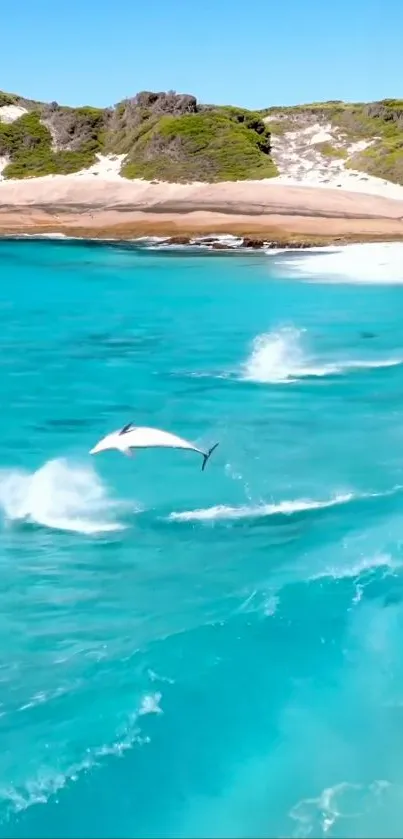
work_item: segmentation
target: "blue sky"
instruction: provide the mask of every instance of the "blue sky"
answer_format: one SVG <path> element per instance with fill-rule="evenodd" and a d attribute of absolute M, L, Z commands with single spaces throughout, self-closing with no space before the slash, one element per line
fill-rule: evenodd
<path fill-rule="evenodd" d="M 16 0 L 4 4 L 1 12 L 0 89 L 18 92 L 30 97 L 68 104 L 90 104 L 105 106 L 144 89 L 155 90 L 171 89 L 195 94 L 201 101 L 238 104 L 255 107 L 339 98 L 353 101 L 403 96 L 403 0 L 341 0 L 337 3 L 323 3 L 318 0 L 251 0 L 206 0 L 202 3 L 189 0 L 97 0 L 70 0 L 58 3 L 53 0 Z"/>

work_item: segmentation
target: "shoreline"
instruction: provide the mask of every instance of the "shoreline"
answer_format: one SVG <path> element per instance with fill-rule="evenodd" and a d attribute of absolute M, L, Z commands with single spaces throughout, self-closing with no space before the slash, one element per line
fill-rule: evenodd
<path fill-rule="evenodd" d="M 272 214 L 254 215 L 202 211 L 167 213 L 142 212 L 127 210 L 104 210 L 90 211 L 35 207 L 26 208 L 16 207 L 6 209 L 0 206 L 0 238 L 21 236 L 62 237 L 82 239 L 127 241 L 149 237 L 157 237 L 171 244 L 190 244 L 192 240 L 230 236 L 248 240 L 244 247 L 259 249 L 263 247 L 296 248 L 374 242 L 403 241 L 403 220 L 384 218 L 336 218 L 319 216 L 277 215 Z M 217 242 L 216 248 L 225 247 Z"/>
<path fill-rule="evenodd" d="M 175 184 L 117 181 L 68 176 L 53 176 L 25 181 L 1 182 L 0 187 L 0 236 L 28 234 L 59 234 L 79 238 L 127 240 L 148 236 L 193 238 L 230 235 L 273 244 L 279 247 L 332 245 L 376 241 L 403 241 L 403 200 L 342 190 L 274 184 L 266 181 L 207 184 Z"/>
<path fill-rule="evenodd" d="M 263 252 L 267 254 L 272 251 L 274 255 L 281 251 L 317 250 L 338 249 L 351 245 L 368 244 L 396 244 L 403 243 L 403 237 L 384 235 L 358 235 L 327 237 L 310 236 L 269 239 L 238 235 L 226 232 L 204 235 L 135 235 L 103 231 L 96 236 L 92 231 L 68 231 L 50 230 L 45 232 L 42 230 L 14 232 L 0 232 L 0 242 L 40 242 L 47 241 L 60 244 L 82 243 L 102 246 L 103 244 L 113 246 L 124 245 L 151 250 L 179 250 L 208 253 L 242 254 Z"/>

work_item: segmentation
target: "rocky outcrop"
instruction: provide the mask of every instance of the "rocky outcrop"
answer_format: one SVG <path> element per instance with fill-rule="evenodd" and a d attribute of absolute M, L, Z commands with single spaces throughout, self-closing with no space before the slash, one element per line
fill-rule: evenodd
<path fill-rule="evenodd" d="M 133 97 L 123 100 L 107 111 L 107 135 L 105 141 L 107 151 L 114 153 L 123 153 L 127 154 L 131 152 L 135 143 L 147 132 L 156 126 L 160 118 L 164 116 L 181 116 L 185 114 L 194 114 L 198 112 L 197 98 L 188 94 L 177 94 L 173 92 L 163 93 L 156 93 L 144 91 Z"/>
<path fill-rule="evenodd" d="M 198 109 L 196 97 L 188 94 L 178 94 L 172 91 L 167 93 L 163 92 L 158 93 L 146 91 L 142 91 L 132 98 L 118 104 L 117 106 L 124 104 L 133 111 L 146 109 L 152 113 L 159 115 L 163 114 L 180 115 L 186 113 L 196 113 Z"/>
<path fill-rule="evenodd" d="M 89 144 L 93 144 L 96 148 L 100 147 L 100 135 L 107 125 L 107 118 L 105 110 L 87 107 L 77 108 L 68 108 L 59 106 L 55 101 L 50 104 L 43 106 L 40 111 L 42 122 L 50 131 L 53 141 L 54 150 L 58 151 L 63 150 L 78 151 Z"/>
<path fill-rule="evenodd" d="M 263 240 L 252 239 L 248 238 L 244 238 L 242 243 L 242 247 L 244 248 L 259 249 L 263 247 L 264 247 L 265 243 Z"/>

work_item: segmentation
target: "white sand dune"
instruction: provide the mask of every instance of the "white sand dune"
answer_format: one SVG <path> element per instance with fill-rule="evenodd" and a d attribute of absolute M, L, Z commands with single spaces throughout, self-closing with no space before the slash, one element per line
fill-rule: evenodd
<path fill-rule="evenodd" d="M 5 105 L 0 107 L 0 122 L 4 123 L 9 124 L 13 122 L 17 119 L 24 115 L 28 111 L 23 107 L 15 105 Z"/>
<path fill-rule="evenodd" d="M 280 173 L 271 183 L 287 185 L 338 189 L 385 197 L 403 201 L 403 186 L 364 173 L 346 166 L 348 160 L 369 147 L 375 141 L 364 139 L 349 143 L 332 123 L 318 121 L 282 134 L 272 133 L 272 155 Z M 322 143 L 329 143 L 334 149 L 344 153 L 345 157 L 329 157 L 323 154 L 317 146 Z M 265 121 L 270 128 L 270 118 Z"/>

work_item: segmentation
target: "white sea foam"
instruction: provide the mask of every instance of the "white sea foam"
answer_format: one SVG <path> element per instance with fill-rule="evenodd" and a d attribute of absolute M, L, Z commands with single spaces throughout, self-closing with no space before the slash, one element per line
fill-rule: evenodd
<path fill-rule="evenodd" d="M 308 278 L 322 281 L 368 283 L 381 283 L 398 284 L 403 283 L 403 243 L 390 242 L 390 243 L 376 243 L 348 245 L 338 248 L 312 249 L 290 259 L 284 258 L 281 264 L 294 273 L 301 274 Z"/>
<path fill-rule="evenodd" d="M 8 237 L 14 240 L 28 239 L 32 239 L 34 240 L 38 239 L 73 240 L 80 238 L 81 241 L 81 237 L 68 236 L 65 234 L 57 232 L 49 232 L 45 233 L 21 233 L 9 234 Z"/>
<path fill-rule="evenodd" d="M 198 236 L 191 239 L 191 244 L 204 245 L 207 247 L 211 247 L 211 240 L 230 249 L 234 249 L 241 247 L 243 241 L 243 237 L 239 237 L 229 234 L 212 234 L 208 236 Z"/>
<path fill-rule="evenodd" d="M 397 484 L 391 488 L 380 492 L 353 492 L 337 493 L 328 499 L 323 500 L 317 499 L 303 499 L 285 500 L 275 503 L 246 504 L 237 506 L 225 505 L 216 505 L 211 507 L 171 513 L 168 518 L 173 521 L 208 521 L 230 520 L 265 517 L 275 515 L 291 516 L 295 513 L 313 510 L 324 509 L 346 504 L 352 501 L 358 501 L 367 499 L 384 498 L 393 496 L 402 491 L 403 485 Z"/>
<path fill-rule="evenodd" d="M 140 245 L 146 248 L 151 249 L 157 249 L 161 246 L 166 242 L 166 237 L 160 236 L 145 236 L 141 237 L 136 237 L 130 240 L 134 245 Z"/>
<path fill-rule="evenodd" d="M 327 500 L 285 500 L 276 504 L 270 504 L 264 503 L 256 505 L 244 505 L 238 506 L 218 505 L 210 507 L 180 512 L 172 512 L 169 517 L 170 520 L 179 521 L 203 521 L 232 520 L 248 518 L 264 517 L 274 515 L 291 515 L 297 512 L 326 508 L 347 503 L 355 496 L 351 493 L 337 495 Z"/>
<path fill-rule="evenodd" d="M 86 750 L 85 756 L 79 761 L 73 763 L 63 770 L 51 765 L 42 765 L 36 776 L 30 778 L 18 786 L 9 785 L 0 787 L 0 798 L 12 812 L 19 812 L 39 803 L 46 803 L 50 797 L 65 787 L 67 783 L 77 781 L 81 774 L 102 763 L 104 759 L 110 756 L 120 757 L 125 752 L 131 749 L 136 745 L 148 744 L 149 740 L 148 736 L 142 736 L 139 723 L 140 717 L 152 713 L 162 713 L 159 703 L 161 698 L 161 693 L 143 696 L 137 709 L 131 713 L 125 726 L 118 732 L 113 740 Z"/>
<path fill-rule="evenodd" d="M 157 692 L 153 694 L 148 694 L 143 697 L 138 713 L 139 716 L 155 713 L 155 714 L 159 714 L 163 713 L 159 703 L 161 699 L 162 695 L 160 692 Z"/>
<path fill-rule="evenodd" d="M 331 787 L 325 788 L 317 797 L 307 798 L 300 801 L 291 809 L 289 815 L 297 824 L 297 828 L 292 836 L 303 838 L 312 836 L 325 837 L 338 819 L 357 819 L 371 811 L 376 811 L 379 807 L 382 799 L 388 792 L 391 786 L 390 782 L 383 780 L 375 780 L 368 784 L 354 783 L 343 781 Z M 359 835 L 355 829 L 354 835 Z"/>
<path fill-rule="evenodd" d="M 377 553 L 371 556 L 364 556 L 358 559 L 349 566 L 344 564 L 327 566 L 314 574 L 309 579 L 316 580 L 326 578 L 338 579 L 359 577 L 366 573 L 382 568 L 390 574 L 403 567 L 403 562 L 393 557 L 387 553 Z"/>
<path fill-rule="evenodd" d="M 347 372 L 365 369 L 387 368 L 403 364 L 403 357 L 363 359 L 348 359 L 331 362 L 318 362 L 307 350 L 303 344 L 303 331 L 292 327 L 288 327 L 259 335 L 253 341 L 251 351 L 241 368 L 241 378 L 245 380 L 260 383 L 289 383 L 300 379 L 314 377 L 324 377 L 330 375 L 341 375 Z"/>
<path fill-rule="evenodd" d="M 73 531 L 85 534 L 93 534 L 121 529 L 122 525 L 116 521 L 117 502 L 111 499 L 106 488 L 92 468 L 76 465 L 62 459 L 48 461 L 36 471 L 31 473 L 16 469 L 0 470 L 0 507 L 7 522 L 28 522 L 55 529 Z"/>

